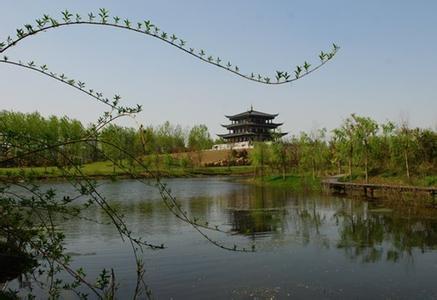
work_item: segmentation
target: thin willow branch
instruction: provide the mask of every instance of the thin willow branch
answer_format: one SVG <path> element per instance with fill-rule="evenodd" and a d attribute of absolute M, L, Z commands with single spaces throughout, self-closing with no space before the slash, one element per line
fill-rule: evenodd
<path fill-rule="evenodd" d="M 61 79 L 63 78 L 58 77 L 56 73 L 48 72 L 41 69 L 37 66 L 33 64 L 31 65 L 27 64 L 27 65 L 20 62 L 12 61 L 8 59 L 7 60 L 3 59 L 4 60 L 0 60 L 0 63 L 3 63 L 23 68 L 34 71 L 49 77 L 57 81 L 72 87 L 89 96 L 110 107 L 120 113 L 136 113 L 142 110 L 140 105 L 134 108 L 130 108 L 126 107 L 118 106 L 118 99 L 116 103 L 112 102 L 112 104 L 109 99 L 98 96 L 99 93 L 94 94 L 92 90 L 87 90 L 76 85 L 75 82 L 71 83 L 67 80 Z M 119 98 L 119 96 L 116 97 Z"/>
<path fill-rule="evenodd" d="M 159 176 L 149 170 L 147 166 L 123 148 L 113 143 L 103 140 L 87 138 L 53 145 L 44 145 L 40 148 L 32 151 L 32 155 L 51 149 L 59 148 L 64 145 L 87 142 L 97 142 L 105 144 L 114 148 L 122 152 L 135 162 L 156 180 L 158 189 L 159 189 L 162 199 L 166 205 L 173 214 L 184 222 L 188 223 L 206 239 L 214 245 L 220 248 L 227 250 L 241 252 L 255 251 L 254 245 L 251 246 L 251 250 L 244 248 L 239 248 L 234 245 L 234 247 L 228 247 L 213 240 L 200 229 L 201 228 L 212 230 L 228 234 L 230 234 L 217 228 L 210 227 L 203 224 L 199 224 L 189 218 L 188 214 L 184 211 L 171 193 L 160 180 Z M 143 183 L 143 177 L 128 172 L 132 177 Z M 90 185 L 93 192 L 105 203 L 106 203 L 103 197 Z M 106 157 L 121 169 L 125 169 L 124 167 L 114 160 L 109 157 Z M 72 166 L 80 173 L 82 178 L 87 181 L 86 177 L 78 167 Z M 7 160 L 16 159 L 27 154 L 23 153 Z M 133 237 L 128 234 L 127 237 L 136 241 Z M 114 215 L 118 217 L 115 211 L 111 211 Z M 124 225 L 123 219 L 118 220 Z M 171 200 L 171 205 L 166 201 Z M 99 200 L 98 205 L 103 205 Z M 57 167 L 63 169 L 63 167 L 58 165 Z M 120 233 L 125 231 L 120 229 Z M 163 248 L 163 244 L 158 248 Z M 41 141 L 35 140 L 34 142 L 39 142 Z M 69 172 L 64 169 L 63 172 Z M 113 209 L 109 206 L 107 207 L 111 209 Z M 113 221 L 118 224 L 114 219 Z M 111 213 L 110 216 L 114 216 Z M 81 185 L 80 181 L 78 184 Z"/>
<path fill-rule="evenodd" d="M 256 77 L 253 72 L 249 75 L 242 74 L 239 70 L 238 66 L 233 66 L 229 61 L 227 65 L 219 64 L 222 60 L 218 57 L 207 56 L 203 49 L 198 54 L 193 47 L 188 49 L 185 46 L 186 42 L 180 39 L 173 35 L 174 39 L 169 38 L 166 32 L 161 31 L 160 36 L 158 27 L 148 21 L 143 22 L 150 24 L 143 30 L 139 24 L 139 28 L 130 27 L 130 23 L 123 25 L 118 23 L 109 23 L 108 20 L 99 22 L 93 21 L 76 21 L 68 20 L 58 22 L 58 21 L 46 15 L 45 24 L 41 26 L 37 29 L 33 29 L 31 25 L 26 25 L 29 31 L 25 33 L 23 29 L 17 29 L 18 37 L 14 40 L 9 37 L 7 43 L 1 43 L 5 46 L 0 50 L 0 53 L 3 53 L 10 48 L 16 45 L 26 38 L 48 30 L 67 26 L 78 25 L 85 25 L 109 27 L 130 31 L 146 35 L 157 39 L 174 47 L 183 52 L 201 60 L 203 62 L 213 65 L 247 80 L 270 85 L 276 85 L 290 83 L 306 76 L 317 70 L 334 57 L 340 47 L 334 44 L 333 50 L 328 53 L 321 52 L 320 58 L 321 62 L 311 69 L 311 65 L 306 62 L 302 67 L 298 66 L 295 72 L 295 77 L 291 77 L 288 72 L 276 71 L 277 81 L 273 81 L 268 77 L 259 75 Z M 158 29 L 158 31 L 152 31 L 152 28 Z M 180 40 L 180 45 L 174 42 Z M 50 25 L 45 25 L 50 22 Z M 304 67 L 305 71 L 301 68 Z"/>

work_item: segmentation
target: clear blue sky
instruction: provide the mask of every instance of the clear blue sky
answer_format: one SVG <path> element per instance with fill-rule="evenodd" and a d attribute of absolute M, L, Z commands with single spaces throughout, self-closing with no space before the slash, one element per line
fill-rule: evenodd
<path fill-rule="evenodd" d="M 60 11 L 66 9 L 84 14 L 104 6 L 113 14 L 139 21 L 149 19 L 164 30 L 182 37 L 194 48 L 202 48 L 213 55 L 236 63 L 243 72 L 273 72 L 278 69 L 290 69 L 306 60 L 316 62 L 319 51 L 330 49 L 332 41 L 343 47 L 335 59 L 319 71 L 290 85 L 266 86 L 243 80 L 230 73 L 203 63 L 152 38 L 119 30 L 101 28 L 73 27 L 54 30 L 29 38 L 6 54 L 11 58 L 48 64 L 53 71 L 65 73 L 108 95 L 121 94 L 126 104 L 142 104 L 145 109 L 138 117 L 140 123 L 156 125 L 168 120 L 183 126 L 206 124 L 212 133 L 224 132 L 219 123 L 226 123 L 224 115 L 241 112 L 253 105 L 255 109 L 272 113 L 280 113 L 279 120 L 285 122 L 282 130 L 294 133 L 323 126 L 332 129 L 351 113 L 369 116 L 379 121 L 407 119 L 412 126 L 437 128 L 437 1 L 376 0 L 358 1 L 343 0 L 321 1 L 190 1 L 34 1 L 2 0 L 0 12 L 0 39 L 16 33 L 14 29 L 32 21 L 44 13 L 60 16 Z M 44 115 L 66 115 L 87 122 L 95 120 L 104 108 L 79 92 L 36 74 L 1 64 L 0 75 L 0 108 L 28 112 L 38 110 Z M 123 121 L 123 125 L 136 125 L 130 121 Z"/>

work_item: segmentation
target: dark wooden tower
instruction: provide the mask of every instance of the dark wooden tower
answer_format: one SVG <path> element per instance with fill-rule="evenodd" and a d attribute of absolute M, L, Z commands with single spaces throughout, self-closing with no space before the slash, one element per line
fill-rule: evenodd
<path fill-rule="evenodd" d="M 251 109 L 245 112 L 230 116 L 225 116 L 230 120 L 231 124 L 225 125 L 221 125 L 229 130 L 227 134 L 218 134 L 219 137 L 223 138 L 226 142 L 230 143 L 264 141 L 271 141 L 278 137 L 282 137 L 288 133 L 275 132 L 276 129 L 284 123 L 274 123 L 273 121 L 279 114 L 271 114 L 255 111 L 251 106 Z"/>

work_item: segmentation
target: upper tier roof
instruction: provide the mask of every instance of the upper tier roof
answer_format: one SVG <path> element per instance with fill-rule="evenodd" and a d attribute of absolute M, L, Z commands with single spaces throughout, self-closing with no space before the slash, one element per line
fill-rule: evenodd
<path fill-rule="evenodd" d="M 243 123 L 227 124 L 221 124 L 221 126 L 229 129 L 241 127 L 249 127 L 247 126 L 253 127 L 257 127 L 274 129 L 278 127 L 283 125 L 283 123 L 265 123 L 247 122 L 241 122 Z"/>
<path fill-rule="evenodd" d="M 274 119 L 279 114 L 270 114 L 253 110 L 254 109 L 252 109 L 245 112 L 234 115 L 229 116 L 227 115 L 225 116 L 231 120 L 241 119 L 253 116 L 260 117 L 267 119 Z"/>

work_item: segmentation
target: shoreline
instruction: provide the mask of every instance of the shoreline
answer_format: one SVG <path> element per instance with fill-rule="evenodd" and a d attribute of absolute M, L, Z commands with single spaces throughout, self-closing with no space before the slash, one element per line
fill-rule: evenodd
<path fill-rule="evenodd" d="M 108 172 L 108 169 L 91 169 L 85 164 L 81 169 L 84 175 L 61 175 L 56 167 L 48 167 L 0 168 L 0 181 L 7 180 L 25 182 L 34 180 L 43 182 L 56 181 L 65 181 L 71 176 L 78 178 L 87 178 L 95 180 L 118 180 L 140 178 L 146 179 L 163 178 L 189 178 L 218 177 L 241 178 L 246 177 L 241 181 L 244 183 L 261 186 L 288 188 L 294 191 L 301 192 L 323 192 L 325 185 L 334 179 L 337 183 L 353 185 L 359 185 L 364 183 L 355 180 L 351 182 L 345 181 L 343 176 L 332 176 L 311 178 L 311 176 L 299 174 L 286 174 L 285 178 L 281 175 L 273 174 L 260 177 L 254 177 L 254 168 L 250 166 L 210 167 L 184 168 L 172 168 L 164 170 L 152 170 L 148 173 L 144 172 L 134 172 L 130 173 L 119 169 L 115 171 Z M 400 184 L 393 177 L 393 182 L 385 183 L 369 183 L 372 185 L 388 185 L 399 188 L 436 189 L 436 185 L 422 185 Z M 373 180 L 379 180 L 379 177 L 374 177 Z"/>

